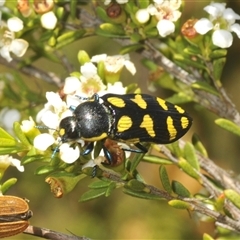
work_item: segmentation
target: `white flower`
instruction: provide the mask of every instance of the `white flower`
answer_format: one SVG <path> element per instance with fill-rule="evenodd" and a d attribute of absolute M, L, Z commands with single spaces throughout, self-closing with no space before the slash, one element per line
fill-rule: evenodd
<path fill-rule="evenodd" d="M 53 11 L 49 11 L 51 12 L 44 13 L 41 17 L 41 21 L 42 27 L 46 28 L 47 29 L 51 30 L 55 28 L 57 23 L 57 18 Z"/>
<path fill-rule="evenodd" d="M 17 121 L 20 121 L 21 117 L 21 116 L 20 112 L 16 109 L 10 109 L 7 107 L 6 107 L 2 109 L 0 113 L 1 125 L 8 131 L 12 131 L 13 127 L 13 123 Z"/>
<path fill-rule="evenodd" d="M 24 55 L 29 45 L 28 42 L 23 39 L 15 39 L 15 32 L 20 32 L 23 28 L 23 24 L 22 20 L 16 17 L 13 17 L 9 19 L 8 18 L 7 25 L 8 30 L 5 30 L 3 35 L 0 41 L 0 55 L 4 58 L 9 62 L 13 59 L 10 55 L 10 52 L 14 53 L 16 56 L 21 57 Z M 2 27 L 4 27 L 4 25 L 2 22 Z"/>
<path fill-rule="evenodd" d="M 74 105 L 76 106 L 82 101 L 75 96 L 86 97 L 92 97 L 93 94 L 104 90 L 106 87 L 103 83 L 101 79 L 98 75 L 96 66 L 92 63 L 91 62 L 87 62 L 82 66 L 80 68 L 81 75 L 79 79 L 76 77 L 69 77 L 65 79 L 65 85 L 63 89 L 64 93 L 68 94 L 66 100 L 68 104 L 70 107 L 69 103 L 73 103 L 70 105 Z"/>
<path fill-rule="evenodd" d="M 142 24 L 147 22 L 149 20 L 150 16 L 148 11 L 146 10 L 148 9 L 139 9 L 135 14 L 135 16 L 139 23 L 143 23 Z"/>
<path fill-rule="evenodd" d="M 150 15 L 152 15 L 156 17 L 158 21 L 157 27 L 160 36 L 165 37 L 175 31 L 175 26 L 173 22 L 175 22 L 180 18 L 181 14 L 182 13 L 178 10 L 183 2 L 180 0 L 154 0 L 154 4 L 150 4 L 147 9 Z"/>
<path fill-rule="evenodd" d="M 60 158 L 65 162 L 69 164 L 73 163 L 74 162 L 79 158 L 80 154 L 80 150 L 77 146 L 74 148 L 69 145 L 69 143 L 64 143 L 59 147 L 60 153 Z"/>
<path fill-rule="evenodd" d="M 117 0 L 115 1 L 119 4 L 124 4 L 128 2 L 128 0 Z M 105 0 L 104 3 L 104 5 L 106 5 L 110 4 L 111 0 Z"/>
<path fill-rule="evenodd" d="M 21 126 L 21 130 L 25 133 L 27 133 L 33 129 L 34 129 L 36 124 L 35 123 L 32 118 L 33 117 L 29 117 L 29 120 L 23 120 Z"/>
<path fill-rule="evenodd" d="M 209 13 L 209 19 L 205 18 L 203 18 L 196 22 L 195 26 L 194 27 L 195 29 L 199 34 L 203 35 L 210 31 L 211 30 L 213 30 L 212 39 L 213 44 L 221 48 L 227 48 L 231 46 L 233 41 L 233 37 L 231 33 L 231 32 L 235 32 L 240 39 L 240 25 L 236 23 L 235 22 L 235 21 L 240 19 L 240 15 L 236 14 L 232 9 L 228 8 L 226 8 L 226 4 L 224 3 L 211 3 L 211 4 L 205 7 L 204 10 Z"/>
<path fill-rule="evenodd" d="M 23 172 L 24 170 L 24 166 L 22 166 L 20 160 L 16 159 L 11 156 L 7 155 L 0 155 L 0 171 L 1 175 L 11 164 L 11 166 L 15 166 L 20 172 Z"/>
<path fill-rule="evenodd" d="M 112 73 L 116 73 L 122 70 L 123 67 L 125 66 L 129 72 L 133 75 L 136 73 L 136 69 L 134 65 L 130 60 L 129 54 L 122 55 L 108 56 L 105 54 L 100 54 L 102 55 L 97 55 L 92 57 L 90 61 L 99 63 L 98 62 L 102 61 L 104 62 L 105 70 L 108 72 Z"/>
<path fill-rule="evenodd" d="M 37 122 L 42 122 L 48 127 L 52 129 L 57 129 L 59 125 L 60 120 L 63 118 L 63 114 L 65 116 L 66 113 L 65 112 L 70 110 L 67 107 L 66 102 L 62 101 L 59 95 L 59 94 L 52 92 L 47 92 L 46 95 L 46 97 L 48 101 L 45 105 L 43 109 L 38 113 L 36 118 L 37 120 Z"/>
<path fill-rule="evenodd" d="M 46 151 L 46 149 L 52 145 L 55 141 L 54 137 L 51 134 L 45 133 L 39 135 L 34 138 L 33 144 L 35 148 L 41 151 Z"/>

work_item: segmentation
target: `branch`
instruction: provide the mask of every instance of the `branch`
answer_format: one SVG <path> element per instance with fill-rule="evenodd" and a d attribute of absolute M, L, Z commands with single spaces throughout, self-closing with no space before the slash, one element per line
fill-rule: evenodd
<path fill-rule="evenodd" d="M 36 236 L 39 237 L 46 239 L 57 240 L 90 240 L 89 238 L 76 236 L 77 235 L 69 235 L 54 231 L 49 229 L 33 226 L 29 225 L 24 231 L 23 233 L 30 235 Z"/>

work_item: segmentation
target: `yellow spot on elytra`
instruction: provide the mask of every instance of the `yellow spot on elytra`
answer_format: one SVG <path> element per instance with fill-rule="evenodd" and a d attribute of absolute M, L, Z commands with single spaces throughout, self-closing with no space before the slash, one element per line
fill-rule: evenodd
<path fill-rule="evenodd" d="M 140 108 L 145 109 L 146 109 L 147 105 L 146 101 L 144 100 L 140 94 L 136 94 L 134 99 L 130 99 L 137 104 Z"/>
<path fill-rule="evenodd" d="M 189 124 L 189 119 L 188 121 L 187 117 L 181 117 L 181 125 L 183 129 L 187 128 Z"/>
<path fill-rule="evenodd" d="M 92 142 L 101 140 L 107 137 L 107 133 L 102 133 L 101 135 L 90 138 L 82 138 L 83 140 Z"/>
<path fill-rule="evenodd" d="M 128 116 L 122 116 L 119 120 L 117 126 L 118 132 L 122 132 L 127 130 L 131 127 L 133 122 L 132 121 L 130 117 Z"/>
<path fill-rule="evenodd" d="M 155 135 L 156 135 L 154 130 L 153 127 L 153 123 L 154 125 L 152 118 L 151 119 L 150 115 L 145 115 L 143 118 L 143 120 L 140 126 L 141 128 L 145 128 L 147 132 L 151 137 L 155 137 Z"/>
<path fill-rule="evenodd" d="M 173 124 L 173 120 L 171 116 L 168 116 L 167 119 L 167 126 L 170 137 L 169 140 L 172 140 L 176 138 L 177 131 Z"/>
<path fill-rule="evenodd" d="M 120 108 L 125 107 L 125 101 L 123 99 L 116 97 L 109 97 L 107 100 L 108 102 L 117 107 L 122 107 Z"/>
<path fill-rule="evenodd" d="M 175 109 L 180 113 L 184 113 L 185 111 L 180 107 L 176 105 L 175 104 Z"/>
<path fill-rule="evenodd" d="M 166 101 L 164 101 L 164 100 L 160 98 L 156 98 L 157 101 L 162 108 L 167 111 L 168 109 L 167 104 L 166 106 Z"/>

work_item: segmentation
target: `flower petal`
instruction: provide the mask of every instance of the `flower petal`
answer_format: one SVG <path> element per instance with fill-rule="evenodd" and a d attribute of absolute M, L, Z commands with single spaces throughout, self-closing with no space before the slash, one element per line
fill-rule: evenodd
<path fill-rule="evenodd" d="M 203 18 L 199 20 L 195 23 L 194 27 L 197 32 L 202 35 L 206 34 L 209 31 L 213 28 L 213 24 L 212 23 L 209 19 L 205 18 Z"/>
<path fill-rule="evenodd" d="M 72 77 L 67 77 L 65 80 L 64 89 L 63 87 L 63 92 L 66 94 L 71 94 L 75 92 L 79 89 L 81 84 L 79 79 L 76 77 L 70 76 Z"/>
<path fill-rule="evenodd" d="M 239 39 L 240 37 L 240 24 L 236 23 L 232 25 L 231 25 L 230 29 L 231 31 L 236 33 Z"/>
<path fill-rule="evenodd" d="M 69 164 L 73 163 L 74 162 L 78 159 L 80 155 L 80 151 L 78 147 L 72 148 L 68 143 L 64 143 L 59 147 L 60 153 L 60 158 L 65 162 Z"/>
<path fill-rule="evenodd" d="M 160 36 L 165 37 L 170 34 L 174 32 L 175 30 L 175 26 L 173 22 L 166 19 L 163 19 L 159 21 L 157 25 L 157 30 L 158 28 L 159 34 Z"/>
<path fill-rule="evenodd" d="M 233 37 L 231 33 L 229 31 L 220 29 L 220 30 L 213 31 L 215 32 L 213 33 L 212 38 L 213 44 L 221 48 L 227 48 L 231 46 L 233 41 Z"/>
<path fill-rule="evenodd" d="M 13 18 L 9 18 L 7 21 L 7 25 L 9 30 L 13 32 L 18 32 L 22 30 L 23 28 L 23 21 L 17 17 L 11 17 Z"/>
<path fill-rule="evenodd" d="M 29 45 L 29 43 L 23 39 L 15 39 L 13 40 L 12 41 L 10 47 L 10 51 L 14 53 L 16 56 L 21 57 L 25 54 Z"/>
<path fill-rule="evenodd" d="M 49 12 L 48 12 L 42 15 L 41 17 L 41 21 L 42 27 L 43 27 L 50 30 L 54 29 L 57 23 L 57 18 L 54 13 L 55 12 L 51 11 Z"/>
<path fill-rule="evenodd" d="M 24 172 L 24 166 L 21 165 L 21 161 L 17 159 L 13 158 L 11 160 L 11 165 L 15 166 L 20 172 Z"/>
<path fill-rule="evenodd" d="M 34 147 L 41 151 L 46 151 L 47 148 L 52 145 L 55 141 L 54 137 L 51 135 L 47 133 L 42 133 L 44 134 L 41 134 L 35 137 L 33 143 Z"/>

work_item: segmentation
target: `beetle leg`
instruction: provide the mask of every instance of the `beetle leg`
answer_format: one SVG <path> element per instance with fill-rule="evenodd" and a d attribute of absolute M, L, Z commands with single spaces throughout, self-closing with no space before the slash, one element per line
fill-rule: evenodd
<path fill-rule="evenodd" d="M 147 153 L 148 151 L 148 149 L 141 144 L 139 143 L 135 143 L 134 145 L 139 149 L 135 149 L 129 148 L 130 149 L 122 148 L 122 150 L 127 151 L 138 153 Z"/>
<path fill-rule="evenodd" d="M 85 149 L 81 155 L 87 155 L 92 152 L 92 151 L 94 147 L 94 142 L 90 142 Z"/>
<path fill-rule="evenodd" d="M 76 108 L 77 107 L 72 105 L 68 108 L 73 112 L 74 112 Z"/>
<path fill-rule="evenodd" d="M 108 150 L 104 145 L 104 143 L 102 148 L 104 152 L 104 154 L 106 158 L 107 162 L 101 163 L 104 165 L 105 164 L 106 165 L 110 165 L 114 162 L 113 161 L 111 154 Z"/>

